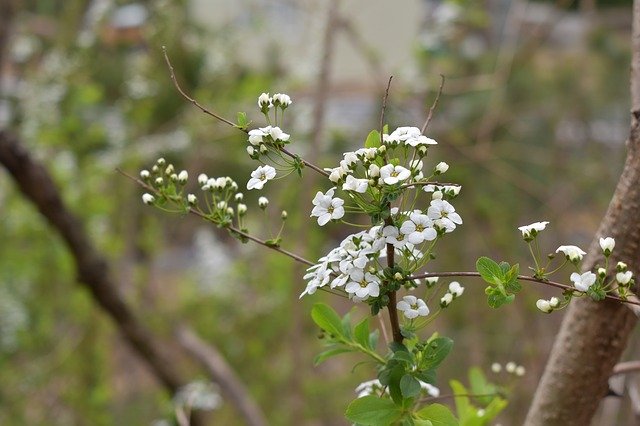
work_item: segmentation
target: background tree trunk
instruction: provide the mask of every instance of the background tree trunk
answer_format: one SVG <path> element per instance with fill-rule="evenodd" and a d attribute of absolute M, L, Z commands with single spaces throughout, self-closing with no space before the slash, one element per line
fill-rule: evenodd
<path fill-rule="evenodd" d="M 621 304 L 606 302 L 596 303 L 586 298 L 573 301 L 567 312 L 555 342 L 543 376 L 537 390 L 525 423 L 529 425 L 578 425 L 583 426 L 589 424 L 608 388 L 608 380 L 614 366 L 621 356 L 626 346 L 628 338 L 637 320 L 632 310 Z M 640 117 L 640 0 L 635 0 L 633 8 L 633 24 L 631 88 L 632 103 L 630 136 L 627 142 L 628 153 L 624 168 L 607 211 L 589 249 L 589 255 L 584 263 L 585 270 L 591 269 L 596 263 L 604 264 L 598 242 L 599 237 L 612 236 L 616 239 L 613 267 L 617 261 L 626 261 L 636 277 L 640 272 Z"/>

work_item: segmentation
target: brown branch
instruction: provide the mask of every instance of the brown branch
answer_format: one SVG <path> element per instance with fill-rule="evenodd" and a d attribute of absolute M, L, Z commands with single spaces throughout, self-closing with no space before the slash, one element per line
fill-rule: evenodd
<path fill-rule="evenodd" d="M 386 106 L 390 88 L 393 77 L 392 74 L 389 78 L 383 98 L 382 106 L 381 111 L 379 127 L 380 129 L 380 141 L 382 144 L 383 140 L 384 120 L 385 116 Z"/>
<path fill-rule="evenodd" d="M 217 351 L 216 348 L 206 343 L 191 330 L 185 326 L 179 326 L 175 331 L 176 339 L 180 346 L 202 365 L 208 372 L 213 381 L 219 385 L 224 396 L 234 404 L 250 426 L 266 426 L 267 422 L 261 410 L 250 395 L 249 392 L 226 361 L 222 354 Z"/>
<path fill-rule="evenodd" d="M 421 129 L 421 133 L 424 134 L 430 123 L 432 119 L 434 111 L 438 103 L 444 87 L 445 79 L 444 75 L 440 75 L 441 79 L 441 81 L 437 95 L 432 105 L 429 110 L 426 120 Z"/>

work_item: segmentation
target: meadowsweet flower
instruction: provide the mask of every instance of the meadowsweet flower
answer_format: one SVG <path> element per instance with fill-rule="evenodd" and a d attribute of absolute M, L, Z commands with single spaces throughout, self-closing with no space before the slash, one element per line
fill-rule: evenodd
<path fill-rule="evenodd" d="M 427 211 L 427 216 L 433 220 L 435 226 L 448 232 L 455 230 L 456 226 L 462 224 L 462 219 L 459 214 L 455 212 L 455 208 L 451 204 L 444 200 L 435 199 L 431 201 L 430 206 Z"/>
<path fill-rule="evenodd" d="M 550 222 L 547 221 L 540 222 L 536 222 L 529 225 L 517 227 L 522 233 L 523 238 L 527 241 L 529 241 L 536 237 L 538 233 L 545 229 L 547 224 Z"/>
<path fill-rule="evenodd" d="M 596 281 L 596 275 L 591 272 L 586 272 L 582 274 L 575 272 L 571 274 L 570 279 L 573 282 L 576 289 L 582 292 L 586 292 Z"/>
<path fill-rule="evenodd" d="M 441 162 L 437 164 L 435 168 L 435 174 L 442 174 L 446 172 L 449 168 L 449 165 L 445 162 Z"/>
<path fill-rule="evenodd" d="M 263 166 L 260 166 L 255 170 L 251 173 L 251 178 L 247 184 L 247 190 L 257 189 L 259 190 L 263 188 L 264 184 L 269 180 L 273 179 L 276 175 L 276 170 L 272 166 L 267 165 Z"/>
<path fill-rule="evenodd" d="M 460 297 L 463 293 L 465 288 L 461 286 L 459 282 L 455 281 L 454 281 L 449 284 L 449 292 L 455 297 L 453 298 Z"/>
<path fill-rule="evenodd" d="M 404 221 L 400 229 L 400 232 L 406 235 L 408 242 L 415 245 L 423 243 L 425 241 L 433 241 L 437 236 L 437 232 L 433 227 L 433 222 L 427 215 L 420 213 L 412 213 L 410 216 L 410 220 Z"/>
<path fill-rule="evenodd" d="M 142 196 L 142 200 L 144 204 L 150 205 L 154 203 L 155 201 L 155 197 L 152 195 L 148 193 L 144 193 Z"/>
<path fill-rule="evenodd" d="M 345 291 L 351 295 L 353 295 L 362 300 L 366 300 L 370 296 L 375 297 L 379 296 L 379 286 L 380 282 L 378 277 L 368 272 L 363 272 L 357 269 L 350 274 L 350 280 L 345 287 Z"/>
<path fill-rule="evenodd" d="M 347 175 L 346 180 L 342 187 L 343 190 L 352 191 L 359 193 L 366 193 L 368 186 L 368 179 L 357 179 L 351 175 Z"/>
<path fill-rule="evenodd" d="M 429 313 L 429 309 L 424 301 L 424 300 L 416 298 L 417 297 L 411 295 L 403 296 L 403 299 L 397 303 L 397 309 L 403 312 L 404 316 L 409 319 L 417 318 L 419 316 L 427 317 Z"/>
<path fill-rule="evenodd" d="M 613 250 L 615 246 L 615 240 L 611 237 L 608 237 L 604 238 L 600 238 L 599 241 L 600 246 L 605 256 L 609 256 Z"/>
<path fill-rule="evenodd" d="M 536 305 L 537 309 L 544 313 L 549 313 L 553 310 L 548 300 L 543 299 L 539 299 L 538 301 L 537 299 Z"/>
<path fill-rule="evenodd" d="M 633 275 L 631 271 L 628 271 L 624 272 L 618 272 L 616 275 L 616 280 L 619 284 L 623 285 L 627 285 L 631 280 Z"/>
<path fill-rule="evenodd" d="M 416 127 L 399 127 L 390 134 L 383 134 L 383 142 L 385 143 L 392 144 L 403 143 L 410 146 L 415 147 L 423 145 L 434 145 L 438 143 L 434 140 L 422 135 L 420 130 Z"/>
<path fill-rule="evenodd" d="M 262 196 L 260 198 L 259 196 L 258 203 L 259 207 L 264 210 L 268 206 L 269 202 L 269 201 L 266 197 Z"/>
<path fill-rule="evenodd" d="M 285 109 L 290 105 L 292 104 L 292 101 L 289 95 L 285 94 L 277 93 L 272 96 L 272 101 L 274 105 L 279 106 L 283 109 Z"/>
<path fill-rule="evenodd" d="M 388 164 L 380 168 L 380 178 L 388 185 L 393 185 L 398 183 L 407 179 L 411 176 L 411 171 L 401 166 L 395 166 L 391 164 Z"/>
<path fill-rule="evenodd" d="M 587 253 L 583 251 L 583 250 L 576 246 L 572 245 L 565 245 L 558 247 L 556 253 L 562 252 L 566 257 L 566 258 L 572 262 L 576 262 L 582 260 L 583 256 Z"/>
<path fill-rule="evenodd" d="M 397 227 L 390 225 L 383 227 L 383 235 L 385 239 L 386 243 L 391 244 L 396 248 L 401 248 L 405 246 L 408 242 L 405 234 L 401 233 Z"/>
<path fill-rule="evenodd" d="M 318 217 L 317 221 L 320 226 L 323 226 L 332 219 L 336 220 L 342 218 L 345 212 L 343 207 L 344 201 L 338 197 L 334 198 L 333 196 L 335 188 L 332 188 L 324 194 L 322 192 L 318 191 L 312 202 L 314 207 L 311 213 L 311 217 Z"/>

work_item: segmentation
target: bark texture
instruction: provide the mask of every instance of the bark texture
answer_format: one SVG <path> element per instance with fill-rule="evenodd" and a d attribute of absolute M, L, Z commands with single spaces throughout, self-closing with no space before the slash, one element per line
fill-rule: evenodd
<path fill-rule="evenodd" d="M 584 426 L 589 424 L 608 388 L 608 380 L 614 367 L 626 347 L 629 336 L 637 321 L 637 317 L 627 306 L 607 301 L 598 303 L 585 298 L 572 302 L 566 314 L 526 420 L 525 425 L 566 426 L 575 425 Z M 609 206 L 590 247 L 588 257 L 583 264 L 586 270 L 598 263 L 603 264 L 598 243 L 599 237 L 610 236 L 615 237 L 616 243 L 613 260 L 627 262 L 637 278 L 639 273 L 640 245 L 640 27 L 640 0 L 635 0 L 633 10 L 633 25 L 631 89 L 632 103 L 630 136 L 627 142 L 628 153 L 622 173 Z"/>

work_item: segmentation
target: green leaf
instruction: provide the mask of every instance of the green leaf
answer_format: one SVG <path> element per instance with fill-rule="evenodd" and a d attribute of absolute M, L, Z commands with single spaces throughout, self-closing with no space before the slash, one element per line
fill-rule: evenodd
<path fill-rule="evenodd" d="M 281 238 L 273 238 L 275 239 L 270 239 L 265 241 L 265 245 L 269 247 L 277 248 L 281 246 L 280 245 L 282 240 Z"/>
<path fill-rule="evenodd" d="M 416 396 L 420 393 L 421 387 L 419 381 L 414 377 L 409 374 L 405 374 L 400 381 L 400 388 L 403 398 L 411 398 Z"/>
<path fill-rule="evenodd" d="M 414 362 L 414 357 L 411 353 L 403 351 L 398 351 L 393 354 L 392 359 L 407 364 L 412 365 Z"/>
<path fill-rule="evenodd" d="M 353 352 L 353 349 L 348 348 L 344 347 L 336 348 L 327 350 L 317 355 L 314 359 L 314 365 L 318 365 L 320 364 L 329 358 L 340 354 L 349 352 Z"/>
<path fill-rule="evenodd" d="M 351 325 L 351 316 L 349 311 L 341 320 L 342 329 L 344 337 L 348 340 L 352 340 Z"/>
<path fill-rule="evenodd" d="M 317 303 L 312 307 L 311 315 L 313 320 L 321 329 L 334 336 L 344 338 L 342 331 L 342 325 L 341 320 L 337 313 L 332 308 L 325 304 Z"/>
<path fill-rule="evenodd" d="M 496 262 L 489 258 L 485 257 L 480 257 L 476 263 L 476 268 L 479 273 L 484 280 L 488 283 L 494 285 L 501 285 L 503 282 L 504 276 L 503 272 L 501 268 Z"/>
<path fill-rule="evenodd" d="M 498 392 L 497 386 L 488 381 L 486 377 L 480 368 L 476 367 L 472 367 L 469 371 L 469 380 L 471 389 L 471 393 L 477 395 L 482 395 L 493 394 Z M 492 396 L 486 396 L 484 397 L 476 397 L 477 401 L 483 405 L 488 405 L 493 398 Z"/>
<path fill-rule="evenodd" d="M 449 383 L 454 395 L 462 395 L 460 396 L 456 396 L 454 399 L 456 406 L 456 410 L 459 420 L 460 424 L 467 425 L 467 422 L 475 417 L 477 413 L 477 409 L 470 403 L 468 396 L 469 392 L 463 384 L 456 380 L 451 380 Z"/>
<path fill-rule="evenodd" d="M 514 295 L 507 295 L 500 291 L 500 289 L 489 287 L 485 290 L 488 295 L 488 302 L 489 306 L 495 309 L 500 307 L 505 304 L 511 303 L 515 297 Z"/>
<path fill-rule="evenodd" d="M 423 359 L 420 365 L 420 369 L 425 370 L 434 369 L 444 360 L 451 350 L 453 345 L 453 340 L 446 337 L 437 337 L 429 342 L 427 346 L 423 350 Z"/>
<path fill-rule="evenodd" d="M 381 146 L 381 142 L 380 133 L 376 130 L 372 130 L 368 135 L 365 142 L 365 148 L 376 148 L 380 146 Z"/>
<path fill-rule="evenodd" d="M 432 422 L 433 426 L 459 426 L 459 422 L 447 407 L 443 405 L 439 404 L 432 404 L 423 408 L 416 413 L 421 419 L 428 420 Z"/>
<path fill-rule="evenodd" d="M 247 119 L 247 116 L 245 112 L 238 112 L 237 115 L 237 127 L 241 129 L 247 129 L 249 123 Z"/>
<path fill-rule="evenodd" d="M 370 344 L 369 322 L 369 318 L 367 317 L 355 326 L 354 331 L 354 337 L 355 341 L 361 345 L 366 348 L 371 349 Z"/>
<path fill-rule="evenodd" d="M 494 397 L 494 398 L 485 408 L 485 413 L 481 418 L 487 422 L 485 424 L 492 420 L 500 414 L 508 405 L 508 401 L 502 398 L 498 397 Z"/>
<path fill-rule="evenodd" d="M 399 419 L 402 414 L 401 407 L 397 406 L 394 402 L 388 399 L 370 395 L 355 400 L 351 402 L 346 411 L 345 416 L 350 421 L 361 425 L 378 426 L 385 426 L 391 424 Z"/>
<path fill-rule="evenodd" d="M 378 331 L 377 329 L 370 333 L 369 338 L 369 348 L 373 350 L 375 350 L 377 347 L 379 335 L 379 329 Z"/>

